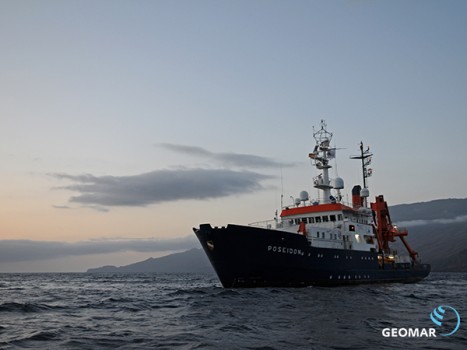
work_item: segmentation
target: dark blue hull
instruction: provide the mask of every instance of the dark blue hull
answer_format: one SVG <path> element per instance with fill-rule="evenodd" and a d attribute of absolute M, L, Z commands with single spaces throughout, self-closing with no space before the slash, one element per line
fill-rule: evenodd
<path fill-rule="evenodd" d="M 219 228 L 213 228 L 208 224 L 204 224 L 194 230 L 218 276 L 223 286 L 227 288 L 244 287 L 297 287 L 313 285 L 341 285 L 367 283 L 403 282 L 407 283 L 420 281 L 430 273 L 430 264 L 391 264 L 379 265 L 378 260 L 378 254 L 374 252 L 368 252 L 338 249 L 318 248 L 309 246 L 307 239 L 302 235 L 255 227 L 235 225 Z"/>

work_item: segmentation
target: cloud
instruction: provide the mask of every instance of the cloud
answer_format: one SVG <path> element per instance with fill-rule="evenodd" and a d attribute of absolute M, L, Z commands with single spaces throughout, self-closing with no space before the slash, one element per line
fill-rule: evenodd
<path fill-rule="evenodd" d="M 53 241 L 11 240 L 0 240 L 0 263 L 6 263 L 26 261 L 36 261 L 75 256 L 80 256 L 98 254 L 104 254 L 129 251 L 138 252 L 155 252 L 183 250 L 199 247 L 199 243 L 194 236 L 188 236 L 183 238 L 169 239 L 110 239 L 92 240 L 72 243 Z"/>
<path fill-rule="evenodd" d="M 64 205 L 52 205 L 53 208 L 58 209 L 71 209 L 71 207 Z"/>
<path fill-rule="evenodd" d="M 159 145 L 171 151 L 209 159 L 216 162 L 226 165 L 231 166 L 251 168 L 273 168 L 290 167 L 295 165 L 294 163 L 280 162 L 268 157 L 259 156 L 257 155 L 233 153 L 218 153 L 209 151 L 201 147 L 167 143 L 163 143 Z"/>
<path fill-rule="evenodd" d="M 249 171 L 236 171 L 224 169 L 207 169 L 195 168 L 193 169 L 183 169 L 161 170 L 130 176 L 95 176 L 90 174 L 76 175 L 63 174 L 59 173 L 49 175 L 62 180 L 71 180 L 74 184 L 58 187 L 58 188 L 80 193 L 71 197 L 68 201 L 103 210 L 110 206 L 146 206 L 152 204 L 179 200 L 194 199 L 200 200 L 254 192 L 264 188 L 260 182 L 273 177 Z"/>
<path fill-rule="evenodd" d="M 462 223 L 467 222 L 467 215 L 462 215 L 451 219 L 444 219 L 422 220 L 418 220 L 402 221 L 398 223 L 399 226 L 404 227 L 410 227 L 427 225 L 434 224 L 447 224 Z"/>

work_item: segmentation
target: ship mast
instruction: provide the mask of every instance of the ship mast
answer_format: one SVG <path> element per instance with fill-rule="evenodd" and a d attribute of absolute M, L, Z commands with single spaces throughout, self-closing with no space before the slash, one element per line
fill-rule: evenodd
<path fill-rule="evenodd" d="M 329 175 L 329 169 L 333 166 L 329 165 L 329 160 L 335 157 L 335 148 L 331 148 L 330 145 L 333 134 L 326 129 L 327 125 L 324 120 L 321 120 L 320 127 L 316 133 L 313 128 L 313 136 L 316 141 L 315 147 L 312 153 L 309 153 L 309 157 L 314 160 L 314 164 L 317 169 L 322 170 L 322 173 L 313 179 L 314 187 L 323 191 L 323 202 L 324 204 L 332 202 L 331 189 L 333 188 Z"/>
<path fill-rule="evenodd" d="M 364 146 L 362 141 L 360 144 L 360 155 L 349 157 L 352 159 L 361 159 L 362 166 L 363 182 L 363 187 L 361 195 L 363 197 L 364 201 L 364 206 L 367 207 L 367 198 L 369 194 L 367 183 L 366 179 L 372 175 L 372 169 L 367 167 L 371 164 L 371 158 L 373 155 L 370 151 L 369 146 L 365 151 Z"/>

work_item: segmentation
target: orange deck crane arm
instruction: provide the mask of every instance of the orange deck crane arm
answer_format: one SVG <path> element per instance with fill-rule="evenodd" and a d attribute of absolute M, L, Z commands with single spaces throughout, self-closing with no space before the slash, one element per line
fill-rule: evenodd
<path fill-rule="evenodd" d="M 418 253 L 412 249 L 404 237 L 408 235 L 407 230 L 400 230 L 395 226 L 393 226 L 391 220 L 387 203 L 382 195 L 378 195 L 374 203 L 371 203 L 371 207 L 373 214 L 377 239 L 380 252 L 386 254 L 390 254 L 389 242 L 395 242 L 395 237 L 399 237 L 407 250 L 412 260 L 415 261 L 418 255 Z"/>

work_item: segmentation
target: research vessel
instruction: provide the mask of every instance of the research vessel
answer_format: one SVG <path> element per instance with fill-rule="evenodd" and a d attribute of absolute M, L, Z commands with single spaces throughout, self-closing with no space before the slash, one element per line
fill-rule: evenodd
<path fill-rule="evenodd" d="M 337 148 L 331 145 L 333 133 L 328 132 L 326 122 L 322 120 L 318 129 L 313 128 L 313 134 L 316 144 L 309 157 L 319 174 L 312 179 L 313 187 L 318 190 L 318 199 L 310 199 L 308 191 L 302 191 L 292 205 L 282 206 L 281 213 L 272 220 L 245 225 L 231 224 L 217 228 L 208 223 L 193 229 L 223 286 L 227 288 L 254 287 L 297 287 L 315 285 L 328 286 L 367 283 L 414 282 L 420 281 L 430 273 L 430 265 L 421 263 L 417 252 L 406 241 L 407 230 L 392 223 L 387 203 L 382 195 L 375 196 L 375 202 L 369 203 L 368 177 L 372 175 L 371 163 L 372 153 L 361 142 L 359 155 L 350 157 L 361 161 L 363 183 L 352 188 L 352 202 L 343 201 L 344 180 L 340 177 L 330 178 L 331 160 L 335 158 Z M 399 254 L 391 245 L 398 237 L 402 242 L 409 255 Z"/>

